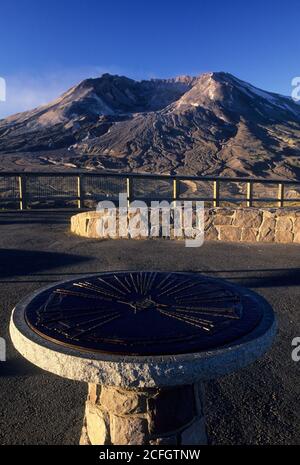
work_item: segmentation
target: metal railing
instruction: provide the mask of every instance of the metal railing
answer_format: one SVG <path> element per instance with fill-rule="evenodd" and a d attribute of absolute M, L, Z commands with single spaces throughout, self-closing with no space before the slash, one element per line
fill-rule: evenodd
<path fill-rule="evenodd" d="M 79 209 L 85 208 L 91 201 L 110 200 L 117 200 L 119 193 L 126 193 L 128 202 L 135 200 L 143 200 L 147 202 L 154 200 L 202 200 L 216 207 L 233 203 L 240 204 L 250 207 L 257 203 L 281 207 L 286 205 L 295 206 L 300 206 L 300 181 L 296 181 L 276 179 L 242 178 L 202 176 L 177 176 L 131 173 L 118 174 L 114 173 L 93 173 L 85 172 L 35 172 L 31 173 L 5 172 L 0 172 L 0 208 L 5 208 L 13 203 L 20 210 L 24 210 L 38 204 L 44 203 L 47 207 L 52 202 L 76 202 Z"/>

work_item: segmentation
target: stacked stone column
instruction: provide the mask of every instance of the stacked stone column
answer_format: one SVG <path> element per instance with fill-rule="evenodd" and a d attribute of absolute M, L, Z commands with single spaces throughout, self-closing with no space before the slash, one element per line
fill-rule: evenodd
<path fill-rule="evenodd" d="M 203 407 L 203 393 L 202 386 L 198 384 L 159 389 L 160 388 L 142 389 L 125 389 L 117 387 L 100 386 L 95 384 L 89 384 L 89 391 L 86 403 L 84 422 L 80 444 L 85 445 L 139 445 L 143 444 L 152 445 L 199 445 L 206 444 L 207 440 Z"/>

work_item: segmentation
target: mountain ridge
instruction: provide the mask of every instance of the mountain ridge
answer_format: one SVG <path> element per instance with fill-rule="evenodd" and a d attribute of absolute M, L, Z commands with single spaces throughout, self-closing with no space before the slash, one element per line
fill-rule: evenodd
<path fill-rule="evenodd" d="M 225 72 L 212 72 L 194 76 L 178 76 L 174 78 L 136 81 L 124 76 L 105 74 L 98 78 L 87 79 L 72 87 L 55 100 L 46 105 L 0 120 L 0 162 L 5 164 L 5 159 L 19 161 L 18 166 L 26 166 L 26 161 L 37 166 L 69 166 L 92 169 L 99 169 L 204 175 L 248 176 L 300 178 L 300 105 L 288 97 L 262 90 Z"/>

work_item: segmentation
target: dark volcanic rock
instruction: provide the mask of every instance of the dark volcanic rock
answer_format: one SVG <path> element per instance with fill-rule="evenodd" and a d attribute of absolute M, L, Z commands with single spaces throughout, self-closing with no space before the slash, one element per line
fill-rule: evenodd
<path fill-rule="evenodd" d="M 226 73 L 208 73 L 195 77 L 182 76 L 174 79 L 141 81 L 106 74 L 96 79 L 87 79 L 69 90 L 54 102 L 30 111 L 15 115 L 0 121 L 0 151 L 2 166 L 5 154 L 32 153 L 31 160 L 35 155 L 36 163 L 48 163 L 70 164 L 80 167 L 176 173 L 234 175 L 282 176 L 296 179 L 300 177 L 300 106 L 290 98 L 260 90 Z M 55 160 L 55 153 L 59 153 L 60 161 Z"/>

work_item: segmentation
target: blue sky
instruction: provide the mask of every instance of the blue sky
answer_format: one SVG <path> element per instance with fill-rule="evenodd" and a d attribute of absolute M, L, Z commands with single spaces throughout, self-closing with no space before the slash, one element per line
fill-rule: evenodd
<path fill-rule="evenodd" d="M 249 1 L 227 0 L 192 0 L 188 1 L 168 0 L 113 0 L 50 0 L 0 0 L 0 75 L 7 81 L 7 102 L 0 102 L 0 116 L 30 108 L 50 100 L 81 79 L 107 72 L 126 75 L 136 79 L 173 76 L 181 74 L 197 74 L 207 71 L 227 71 L 261 88 L 290 95 L 292 77 L 300 75 L 300 34 L 299 30 L 300 0 L 253 0 Z"/>

